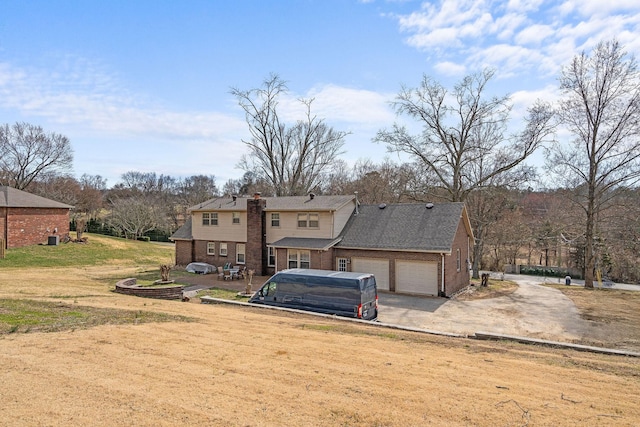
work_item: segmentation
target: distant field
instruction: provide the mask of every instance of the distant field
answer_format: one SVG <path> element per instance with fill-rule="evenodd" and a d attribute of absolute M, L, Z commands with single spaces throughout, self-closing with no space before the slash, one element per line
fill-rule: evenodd
<path fill-rule="evenodd" d="M 75 243 L 61 243 L 56 246 L 38 245 L 8 250 L 5 259 L 0 259 L 0 268 L 5 267 L 63 267 L 94 266 L 120 263 L 124 265 L 174 264 L 174 246 L 156 244 L 151 242 L 132 241 L 114 237 L 94 234 L 84 233 L 88 240 L 87 244 Z"/>

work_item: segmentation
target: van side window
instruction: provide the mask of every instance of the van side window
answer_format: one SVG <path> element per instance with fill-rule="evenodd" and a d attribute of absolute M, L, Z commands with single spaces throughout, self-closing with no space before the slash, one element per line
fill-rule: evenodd
<path fill-rule="evenodd" d="M 263 293 L 263 295 L 266 296 L 275 294 L 277 285 L 276 282 L 271 282 L 264 288 Z"/>

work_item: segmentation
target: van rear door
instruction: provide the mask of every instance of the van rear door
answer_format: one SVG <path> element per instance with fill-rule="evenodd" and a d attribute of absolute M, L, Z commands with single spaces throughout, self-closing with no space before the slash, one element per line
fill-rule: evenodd
<path fill-rule="evenodd" d="M 361 309 L 358 317 L 367 320 L 374 320 L 377 318 L 378 310 L 378 303 L 377 286 L 375 281 L 375 277 L 373 275 L 361 279 Z"/>

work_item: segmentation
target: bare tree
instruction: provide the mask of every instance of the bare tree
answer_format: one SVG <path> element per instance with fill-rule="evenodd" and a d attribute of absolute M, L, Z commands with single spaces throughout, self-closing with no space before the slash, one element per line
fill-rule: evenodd
<path fill-rule="evenodd" d="M 75 207 L 76 212 L 86 216 L 88 219 L 93 218 L 97 218 L 104 205 L 104 195 L 107 189 L 106 180 L 99 175 L 93 175 L 83 174 L 79 180 L 80 190 Z"/>
<path fill-rule="evenodd" d="M 108 223 L 115 229 L 119 230 L 127 238 L 136 239 L 142 236 L 147 232 L 161 227 L 164 216 L 164 213 L 158 213 L 156 207 L 148 203 L 143 199 L 136 197 L 130 197 L 128 198 L 117 198 L 110 201 L 111 205 L 111 212 L 107 219 Z"/>
<path fill-rule="evenodd" d="M 389 151 L 408 153 L 422 169 L 427 180 L 425 190 L 428 196 L 455 202 L 467 202 L 471 193 L 487 189 L 490 194 L 492 189 L 504 184 L 517 185 L 532 178 L 534 170 L 523 163 L 553 132 L 551 107 L 539 102 L 529 109 L 524 128 L 520 133 L 512 135 L 506 134 L 511 108 L 510 96 L 486 96 L 487 85 L 494 76 L 494 70 L 486 70 L 463 78 L 450 93 L 440 84 L 425 75 L 418 89 L 403 88 L 392 105 L 398 114 L 403 114 L 418 121 L 423 131 L 418 135 L 412 135 L 405 127 L 396 123 L 391 130 L 380 130 L 374 141 L 386 143 Z M 474 260 L 474 277 L 478 277 L 479 259 L 479 250 L 486 227 L 497 219 L 493 208 L 487 209 L 481 193 L 475 195 L 474 199 L 479 205 L 470 209 L 471 218 L 475 226 L 476 244 Z M 478 216 L 485 211 L 488 217 L 473 216 L 474 211 Z"/>
<path fill-rule="evenodd" d="M 573 200 L 583 211 L 585 219 L 584 237 L 585 241 L 585 286 L 592 288 L 598 261 L 598 254 L 594 243 L 599 237 L 599 227 L 605 210 L 613 206 L 617 191 L 623 187 L 635 185 L 640 177 L 640 76 L 635 58 L 629 57 L 618 41 L 599 42 L 590 55 L 585 52 L 575 56 L 570 64 L 563 68 L 559 81 L 562 94 L 559 111 L 561 123 L 573 134 L 573 140 L 565 144 L 555 144 L 549 152 L 548 165 L 569 188 L 575 189 Z"/>
<path fill-rule="evenodd" d="M 73 154 L 68 138 L 62 135 L 54 133 L 45 133 L 41 127 L 25 123 L 16 123 L 11 126 L 7 124 L 0 127 L 0 179 L 4 185 L 8 185 L 21 190 L 25 189 L 36 179 L 46 173 L 50 175 L 63 175 L 71 171 L 73 159 Z"/>
<path fill-rule="evenodd" d="M 244 111 L 251 136 L 250 140 L 243 140 L 249 149 L 251 156 L 244 156 L 238 165 L 241 169 L 255 173 L 258 179 L 262 178 L 269 182 L 276 196 L 307 194 L 310 189 L 320 186 L 323 175 L 341 152 L 346 132 L 336 131 L 311 112 L 312 99 L 299 99 L 305 110 L 305 117 L 289 127 L 281 119 L 278 111 L 279 99 L 289 91 L 286 84 L 278 75 L 272 74 L 263 82 L 263 87 L 244 91 L 236 88 L 230 90 Z"/>
<path fill-rule="evenodd" d="M 216 184 L 215 176 L 211 175 L 194 175 L 177 181 L 177 188 L 180 204 L 188 208 L 196 204 L 210 199 L 218 195 L 218 190 Z"/>
<path fill-rule="evenodd" d="M 519 171 L 519 175 L 512 177 L 521 180 L 530 179 L 531 168 L 514 169 L 531 155 L 552 132 L 551 120 L 553 115 L 551 109 L 543 103 L 538 103 L 529 109 L 525 129 L 517 135 L 506 135 L 511 105 L 509 96 L 486 98 L 487 85 L 494 75 L 494 71 L 487 70 L 462 78 L 451 94 L 440 84 L 425 76 L 420 87 L 416 89 L 403 88 L 392 105 L 398 114 L 404 114 L 418 121 L 423 131 L 418 135 L 411 135 L 406 128 L 396 123 L 391 130 L 380 130 L 374 141 L 386 143 L 389 151 L 402 152 L 410 154 L 432 179 L 435 189 L 446 192 L 448 200 L 456 202 L 465 201 L 469 193 L 485 186 L 493 185 L 494 178 L 509 172 Z"/>

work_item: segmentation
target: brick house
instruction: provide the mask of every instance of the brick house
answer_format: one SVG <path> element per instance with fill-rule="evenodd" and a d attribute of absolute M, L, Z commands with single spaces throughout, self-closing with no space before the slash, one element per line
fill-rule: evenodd
<path fill-rule="evenodd" d="M 191 215 L 186 224 L 170 237 L 176 244 L 176 264 L 185 265 L 191 262 L 205 262 L 217 266 L 230 262 L 235 265 L 243 265 L 261 275 L 268 275 L 287 268 L 312 268 L 343 271 L 361 271 L 375 273 L 380 290 L 425 295 L 451 295 L 470 283 L 468 264 L 473 236 L 466 210 L 463 203 L 356 206 L 355 196 L 317 196 L 271 197 L 263 198 L 257 193 L 253 198 L 217 198 L 190 208 Z"/>
<path fill-rule="evenodd" d="M 6 186 L 0 186 L 0 237 L 4 242 L 5 248 L 14 248 L 48 242 L 48 237 L 53 235 L 62 236 L 69 233 L 69 213 L 72 206 L 32 194 Z"/>

